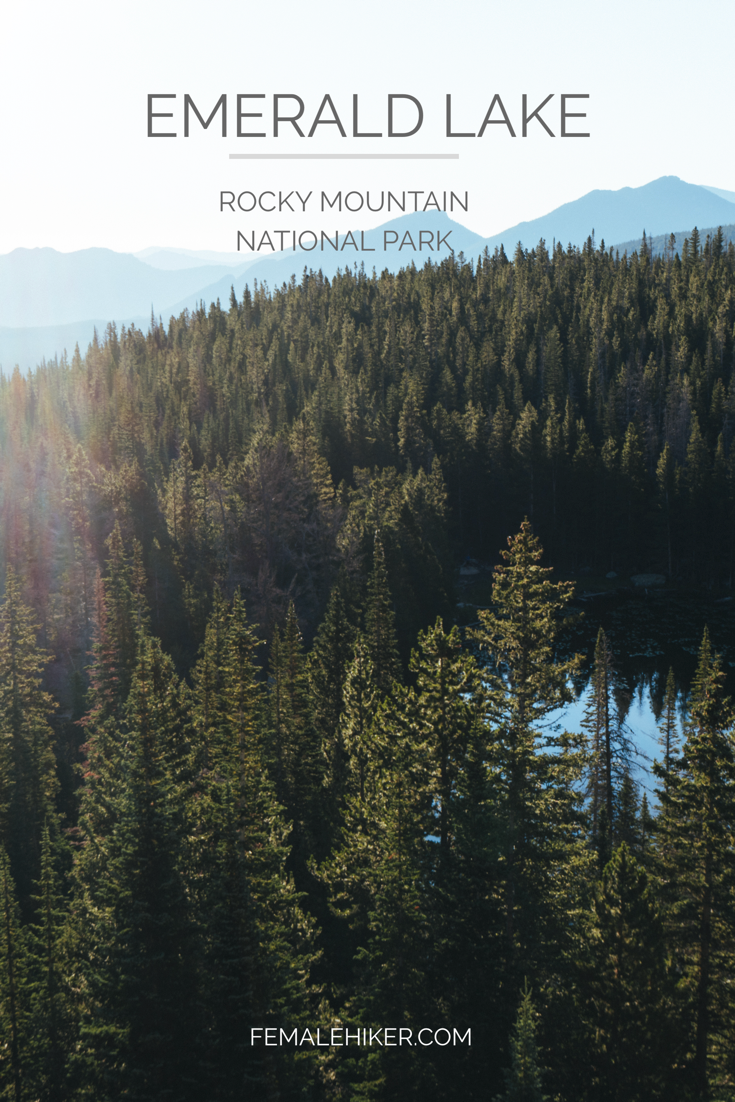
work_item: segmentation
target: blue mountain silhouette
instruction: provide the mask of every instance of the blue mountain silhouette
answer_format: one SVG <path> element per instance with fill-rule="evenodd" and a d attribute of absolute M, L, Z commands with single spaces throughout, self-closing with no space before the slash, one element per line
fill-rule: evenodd
<path fill-rule="evenodd" d="M 152 311 L 167 321 L 169 316 L 219 299 L 226 306 L 232 286 L 240 298 L 247 283 L 266 282 L 271 290 L 311 269 L 331 278 L 338 270 L 364 263 L 366 271 L 398 270 L 412 262 L 421 267 L 429 259 L 438 262 L 449 254 L 446 244 L 438 252 L 425 244 L 419 251 L 420 230 L 432 231 L 434 244 L 439 235 L 468 260 L 476 259 L 486 247 L 492 252 L 501 246 L 511 258 L 519 242 L 526 249 L 534 248 L 543 237 L 549 249 L 554 241 L 581 247 L 594 230 L 597 245 L 604 239 L 606 246 L 640 241 L 644 229 L 650 237 L 675 232 L 678 246 L 696 224 L 701 231 L 735 224 L 735 196 L 729 191 L 686 183 L 675 176 L 665 176 L 640 187 L 615 190 L 595 190 L 544 215 L 485 238 L 439 212 L 405 214 L 361 235 L 359 225 L 329 224 L 323 214 L 314 226 L 334 238 L 340 232 L 338 251 L 327 244 L 310 252 L 285 250 L 274 255 L 249 252 L 219 254 L 149 249 L 134 256 L 99 248 L 64 254 L 49 248 L 19 249 L 0 257 L 0 364 L 6 373 L 17 363 L 25 368 L 90 341 L 95 325 L 101 333 L 109 321 L 146 327 Z M 389 251 L 383 251 L 384 232 L 398 239 Z M 344 242 L 349 229 L 364 250 Z M 408 232 L 410 236 L 401 250 L 397 247 Z"/>

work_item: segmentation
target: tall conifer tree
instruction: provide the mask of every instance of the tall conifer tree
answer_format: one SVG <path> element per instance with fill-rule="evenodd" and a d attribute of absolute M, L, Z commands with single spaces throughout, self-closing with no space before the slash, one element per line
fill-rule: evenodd
<path fill-rule="evenodd" d="M 673 669 L 670 667 L 668 672 L 665 691 L 663 711 L 659 724 L 659 741 L 663 752 L 662 773 L 662 779 L 665 785 L 673 769 L 679 749 L 677 707 L 677 695 L 675 679 Z"/>
<path fill-rule="evenodd" d="M 334 837 L 339 820 L 339 809 L 345 794 L 347 779 L 347 755 L 341 723 L 345 706 L 344 698 L 345 684 L 352 656 L 356 632 L 349 620 L 341 591 L 338 585 L 333 589 L 325 615 L 315 639 L 308 661 L 308 679 L 314 728 L 320 744 L 324 771 L 320 821 L 318 828 L 318 857 L 324 857 Z"/>
<path fill-rule="evenodd" d="M 735 875 L 733 842 L 735 835 L 735 751 L 733 747 L 734 716 L 731 703 L 724 693 L 724 674 L 719 656 L 714 653 L 705 628 L 692 690 L 681 756 L 672 760 L 669 766 L 653 765 L 659 780 L 660 811 L 656 831 L 660 875 L 665 900 L 669 905 L 667 921 L 679 965 L 683 969 L 689 997 L 689 1066 L 694 1097 L 700 1102 L 712 1097 L 727 1060 L 727 1052 L 735 1023 L 735 1005 L 728 980 L 731 944 L 735 933 L 735 915 L 732 904 L 732 886 Z"/>
<path fill-rule="evenodd" d="M 505 1071 L 506 1088 L 503 1094 L 497 1097 L 495 1102 L 546 1102 L 547 1096 L 543 1093 L 539 1063 L 539 1055 L 536 1037 L 536 1013 L 532 998 L 532 994 L 526 981 L 524 986 L 511 1042 L 511 1068 Z"/>
<path fill-rule="evenodd" d="M 389 693 L 394 680 L 400 680 L 400 666 L 395 629 L 395 616 L 390 592 L 383 545 L 380 536 L 376 533 L 374 544 L 373 567 L 368 582 L 367 600 L 365 618 L 365 640 L 373 667 L 377 686 L 381 694 L 385 696 Z"/>
<path fill-rule="evenodd" d="M 238 590 L 229 611 L 217 596 L 193 679 L 193 761 L 200 763 L 192 783 L 197 796 L 187 807 L 190 839 L 188 865 L 196 921 L 203 1023 L 197 1046 L 200 1071 L 209 1097 L 224 1101 L 252 1089 L 265 1099 L 276 1098 L 278 1082 L 286 1092 L 294 1087 L 294 1059 L 288 1052 L 270 1053 L 250 1047 L 248 1031 L 252 1025 L 306 1024 L 311 1007 L 307 981 L 315 953 L 310 921 L 302 911 L 299 896 L 286 869 L 289 831 L 269 775 L 265 704 L 254 661 L 259 641 L 246 618 L 244 604 Z"/>
<path fill-rule="evenodd" d="M 46 819 L 55 815 L 54 798 L 58 787 L 52 743 L 53 734 L 47 719 L 54 707 L 53 698 L 41 688 L 41 676 L 48 659 L 36 642 L 36 629 L 31 611 L 22 599 L 20 585 L 15 573 L 10 567 L 7 572 L 5 597 L 0 612 L 0 844 L 6 848 L 23 912 L 28 910 L 33 881 L 39 876 L 42 832 Z"/>
<path fill-rule="evenodd" d="M 293 824 L 292 844 L 294 867 L 302 872 L 312 846 L 319 803 L 322 766 L 311 712 L 306 661 L 295 609 L 291 602 L 283 632 L 276 630 L 271 651 L 271 684 L 270 697 L 277 794 Z"/>
<path fill-rule="evenodd" d="M 676 1061 L 674 987 L 664 937 L 664 928 L 646 872 L 635 860 L 623 842 L 604 871 L 593 901 L 587 944 L 587 954 L 580 963 L 579 984 L 582 1017 L 587 1031 L 587 1066 L 582 1072 L 588 1083 L 578 1085 L 584 1096 L 607 1102 L 643 1102 L 670 1097 L 673 1069 Z"/>
<path fill-rule="evenodd" d="M 524 974 L 534 973 L 549 953 L 558 954 L 569 932 L 567 917 L 585 862 L 581 846 L 581 818 L 577 785 L 582 763 L 580 750 L 571 736 L 542 732 L 543 719 L 570 698 L 569 677 L 580 665 L 579 655 L 562 662 L 555 660 L 554 646 L 560 627 L 560 617 L 572 595 L 571 583 L 550 581 L 551 570 L 540 565 L 543 551 L 526 520 L 503 554 L 505 565 L 495 567 L 492 611 L 480 610 L 480 626 L 474 636 L 492 660 L 485 676 L 491 764 L 498 773 L 498 796 L 503 835 L 501 868 L 505 935 L 505 967 L 509 991 L 517 991 Z M 550 892 L 550 875 L 555 877 L 555 891 Z"/>
<path fill-rule="evenodd" d="M 71 1057 L 77 1040 L 74 999 L 70 981 L 75 966 L 69 956 L 66 929 L 69 907 L 64 891 L 60 866 L 64 856 L 61 842 L 53 839 L 47 824 L 43 829 L 40 875 L 34 896 L 35 918 L 28 931 L 28 963 L 30 1018 L 30 1043 L 32 1050 L 32 1065 L 30 1074 L 33 1084 L 33 1096 L 43 1102 L 65 1102 L 73 1088 L 69 1076 Z"/>
<path fill-rule="evenodd" d="M 493 663 L 486 674 L 488 722 L 491 726 L 491 760 L 499 773 L 505 837 L 501 876 L 504 881 L 507 962 L 519 966 L 544 950 L 544 928 L 551 939 L 560 936 L 559 925 L 553 934 L 554 915 L 542 902 L 548 888 L 543 887 L 551 868 L 563 857 L 565 864 L 573 861 L 574 848 L 580 838 L 579 798 L 573 788 L 582 765 L 571 738 L 562 735 L 558 745 L 562 753 L 551 752 L 552 736 L 544 736 L 540 726 L 545 716 L 570 699 L 569 676 L 581 664 L 579 655 L 565 661 L 554 661 L 554 644 L 560 628 L 560 615 L 572 597 L 571 583 L 550 581 L 551 570 L 541 565 L 542 549 L 526 520 L 517 536 L 508 540 L 508 550 L 501 554 L 506 564 L 496 568 L 493 589 L 493 611 L 480 611 L 476 638 Z"/>
<path fill-rule="evenodd" d="M 27 1046 L 28 1016 L 27 957 L 24 931 L 22 927 L 10 862 L 4 847 L 0 843 L 0 1090 L 4 1099 L 22 1102 L 29 1057 Z"/>
<path fill-rule="evenodd" d="M 106 838 L 93 834 L 94 816 L 82 816 L 82 830 L 87 844 L 77 864 L 76 946 L 83 963 L 81 1050 L 84 1077 L 98 1099 L 117 1097 L 123 1089 L 129 1098 L 147 1102 L 163 1097 L 186 1099 L 189 1090 L 198 1014 L 193 963 L 193 926 L 182 869 L 184 825 L 180 772 L 187 748 L 183 693 L 170 660 L 162 652 L 158 641 L 141 634 L 129 699 L 123 713 L 122 750 L 113 776 L 107 776 L 104 787 L 85 794 L 83 803 L 102 799 L 113 808 Z"/>
<path fill-rule="evenodd" d="M 604 631 L 601 627 L 597 636 L 590 682 L 590 691 L 582 723 L 587 733 L 590 764 L 588 791 L 590 802 L 592 839 L 603 866 L 609 860 L 616 838 L 617 791 L 624 778 L 629 761 L 630 743 L 625 733 L 615 697 L 615 674 L 611 647 Z"/>

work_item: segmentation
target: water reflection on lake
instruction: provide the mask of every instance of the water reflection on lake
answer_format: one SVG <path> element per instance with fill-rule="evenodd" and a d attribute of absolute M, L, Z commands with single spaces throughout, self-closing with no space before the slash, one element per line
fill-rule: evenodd
<path fill-rule="evenodd" d="M 662 758 L 658 743 L 657 717 L 648 687 L 642 687 L 642 691 L 637 693 L 629 706 L 625 719 L 626 733 L 636 749 L 632 765 L 632 775 L 640 787 L 648 793 L 649 803 L 653 798 L 654 778 L 651 773 L 651 765 L 655 757 Z M 590 695 L 589 683 L 579 697 L 567 707 L 550 714 L 547 722 L 570 732 L 583 732 L 582 723 L 585 707 Z M 683 714 L 680 706 L 679 725 L 679 734 L 681 738 Z"/>
<path fill-rule="evenodd" d="M 661 714 L 668 670 L 673 669 L 677 687 L 680 731 L 695 670 L 704 627 L 708 626 L 713 647 L 722 656 L 729 695 L 735 695 L 735 603 L 730 599 L 711 599 L 698 594 L 651 592 L 647 595 L 619 589 L 605 596 L 579 601 L 576 607 L 585 613 L 582 620 L 566 633 L 563 650 L 583 652 L 586 660 L 585 670 L 575 683 L 576 700 L 552 718 L 570 731 L 579 731 L 589 693 L 589 676 L 598 629 L 602 626 L 610 640 L 618 681 L 617 704 L 636 752 L 633 773 L 640 785 L 651 794 L 654 780 L 650 772 L 652 760 L 659 756 L 657 723 Z"/>

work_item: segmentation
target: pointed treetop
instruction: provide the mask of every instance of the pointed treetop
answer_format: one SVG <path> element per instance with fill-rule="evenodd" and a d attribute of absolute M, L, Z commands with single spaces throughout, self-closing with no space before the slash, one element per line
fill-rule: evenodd
<path fill-rule="evenodd" d="M 497 1098 L 495 1102 L 546 1102 L 547 1097 L 542 1090 L 538 1048 L 536 1040 L 536 1013 L 532 998 L 532 992 L 526 979 L 522 993 L 516 1021 L 511 1039 L 511 1068 L 505 1071 L 506 1088 L 503 1094 Z"/>

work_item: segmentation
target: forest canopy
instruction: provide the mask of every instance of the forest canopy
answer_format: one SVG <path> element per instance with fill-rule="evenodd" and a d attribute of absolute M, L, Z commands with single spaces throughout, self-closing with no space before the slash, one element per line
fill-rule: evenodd
<path fill-rule="evenodd" d="M 110 325 L 85 351 L 0 379 L 0 1066 L 0 1098 L 61 1100 L 402 1099 L 715 1100 L 735 1096 L 732 966 L 735 751 L 722 663 L 705 631 L 681 733 L 674 676 L 666 687 L 654 807 L 637 788 L 616 703 L 615 655 L 600 629 L 581 735 L 548 726 L 551 713 L 570 699 L 581 657 L 559 649 L 574 590 L 558 573 L 654 571 L 697 586 L 731 587 L 735 534 L 735 246 L 694 232 L 678 253 L 615 255 L 602 244 L 455 258 L 394 274 L 347 270 L 330 281 L 311 271 L 272 292 L 265 285 L 142 331 Z M 307 1050 L 251 1044 L 251 1028 L 343 1028 L 470 1029 L 471 1046 Z M 457 567 L 469 556 L 494 564 L 491 598 L 470 632 L 455 626 Z"/>

